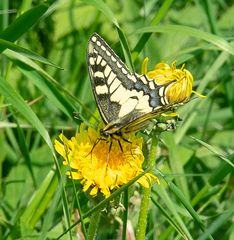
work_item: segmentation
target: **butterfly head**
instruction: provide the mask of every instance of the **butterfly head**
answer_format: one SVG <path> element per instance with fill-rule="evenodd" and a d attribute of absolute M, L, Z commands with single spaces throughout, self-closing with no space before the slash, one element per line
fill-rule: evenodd
<path fill-rule="evenodd" d="M 100 129 L 100 135 L 105 138 L 108 138 L 110 135 L 108 132 L 103 129 Z"/>

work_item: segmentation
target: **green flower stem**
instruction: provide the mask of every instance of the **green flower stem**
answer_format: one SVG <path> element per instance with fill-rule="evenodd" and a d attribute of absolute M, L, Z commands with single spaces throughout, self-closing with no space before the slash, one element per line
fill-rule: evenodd
<path fill-rule="evenodd" d="M 97 231 L 99 225 L 100 215 L 101 209 L 99 209 L 94 213 L 93 213 L 91 218 L 90 221 L 88 232 L 88 239 L 91 240 L 95 239 Z"/>
<path fill-rule="evenodd" d="M 136 240 L 140 240 L 145 239 L 145 235 L 147 223 L 147 219 L 149 203 L 151 190 L 151 187 L 147 188 L 143 188 L 142 194 L 143 194 L 139 213 L 137 229 L 136 234 Z M 155 163 L 156 156 L 157 152 L 158 136 L 157 134 L 153 134 L 152 141 L 149 158 L 148 163 L 149 168 L 151 168 L 152 169 Z"/>

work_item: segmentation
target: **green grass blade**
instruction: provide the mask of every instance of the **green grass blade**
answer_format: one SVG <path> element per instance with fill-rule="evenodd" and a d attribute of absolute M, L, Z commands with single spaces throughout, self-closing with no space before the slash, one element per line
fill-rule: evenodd
<path fill-rule="evenodd" d="M 183 161 L 193 154 L 192 150 L 191 152 L 190 152 L 184 148 L 183 148 L 175 143 L 175 139 L 173 134 L 168 132 L 166 132 L 161 135 L 165 145 L 166 145 L 169 153 L 169 161 L 171 169 L 174 174 L 178 174 L 178 172 L 181 176 L 179 178 L 175 178 L 175 181 L 177 185 L 181 190 L 188 200 L 190 198 L 189 193 L 189 189 L 186 177 L 182 175 L 184 175 L 184 167 L 183 165 L 185 161 Z"/>
<path fill-rule="evenodd" d="M 122 231 L 122 240 L 126 240 L 127 233 L 127 229 L 128 215 L 129 199 L 129 192 L 127 188 L 124 192 L 124 199 L 123 203 L 125 210 L 123 214 L 123 221 L 122 219 L 123 224 Z"/>
<path fill-rule="evenodd" d="M 0 93 L 5 97 L 6 97 L 9 102 L 24 116 L 27 121 L 33 125 L 40 134 L 45 141 L 47 143 L 51 150 L 53 150 L 53 146 L 50 139 L 49 135 L 47 131 L 41 122 L 36 115 L 32 110 L 25 102 L 21 96 L 11 87 L 11 85 L 2 78 L 0 76 Z"/>
<path fill-rule="evenodd" d="M 208 20 L 210 27 L 212 33 L 214 34 L 218 34 L 217 23 L 216 25 L 215 14 L 214 7 L 212 2 L 208 0 L 203 0 L 205 1 L 200 1 L 202 6 L 203 6 L 205 12 L 208 19 Z"/>
<path fill-rule="evenodd" d="M 190 237 L 186 235 L 186 234 L 176 221 L 169 215 L 168 210 L 163 208 L 163 205 L 162 207 L 156 199 L 155 201 L 153 197 L 152 200 L 153 204 L 158 207 L 160 211 L 164 216 L 166 219 L 175 230 L 185 239 L 190 239 Z"/>
<path fill-rule="evenodd" d="M 20 150 L 24 159 L 25 159 L 26 166 L 27 166 L 31 175 L 34 186 L 36 189 L 36 181 L 35 176 L 33 170 L 32 163 L 29 152 L 28 147 L 26 143 L 26 140 L 23 131 L 18 122 L 16 116 L 15 119 L 17 125 L 17 129 L 19 141 Z"/>
<path fill-rule="evenodd" d="M 48 5 L 46 4 L 40 4 L 33 8 L 32 8 L 17 18 L 5 29 L 0 33 L 0 38 L 13 42 L 17 40 L 19 38 L 31 28 L 34 24 L 38 22 L 38 21 L 48 9 Z M 4 48 L 2 45 L 0 48 L 0 52 L 4 50 Z"/>
<path fill-rule="evenodd" d="M 222 182 L 227 175 L 232 173 L 233 172 L 233 168 L 232 165 L 231 165 L 225 161 L 226 162 L 221 162 L 221 163 L 217 168 L 216 170 L 212 172 L 212 174 L 209 179 L 209 184 L 211 184 L 213 186 Z M 232 164 L 233 162 L 234 164 L 234 154 L 232 154 L 229 158 Z"/>
<path fill-rule="evenodd" d="M 182 140 L 186 133 L 189 128 L 193 122 L 198 113 L 197 109 L 199 109 L 206 104 L 206 99 L 197 99 L 196 101 L 188 103 L 189 110 L 185 111 L 184 118 L 188 117 L 187 118 L 186 121 L 185 120 L 183 124 L 175 133 L 175 140 L 177 144 Z M 226 52 L 222 52 L 209 67 L 209 71 L 207 71 L 206 75 L 202 78 L 201 82 L 197 89 L 198 92 L 203 93 L 209 83 L 213 80 L 213 75 L 214 77 L 229 58 L 230 55 Z M 215 90 L 216 89 L 212 89 L 207 96 L 207 98 L 211 97 Z M 199 103 L 196 102 L 199 100 Z"/>
<path fill-rule="evenodd" d="M 211 188 L 210 185 L 212 186 L 221 185 L 222 183 L 225 179 L 228 174 L 232 174 L 233 170 L 232 166 L 229 164 L 225 162 L 221 162 L 216 169 L 213 170 L 208 180 L 208 182 L 196 195 L 192 200 L 192 206 L 196 206 L 207 193 L 210 189 Z M 234 156 L 233 154 L 230 158 L 232 163 L 234 162 Z"/>
<path fill-rule="evenodd" d="M 131 57 L 131 55 L 127 40 L 127 39 L 124 33 L 121 29 L 122 28 L 116 27 L 118 32 L 119 37 L 122 48 L 125 58 L 126 64 L 130 69 L 132 71 L 134 71 L 134 67 Z"/>
<path fill-rule="evenodd" d="M 212 234 L 219 230 L 220 230 L 221 226 L 225 224 L 232 216 L 233 218 L 234 212 L 234 202 L 232 202 L 232 204 L 230 208 L 228 209 L 216 219 L 212 222 L 202 235 L 197 239 L 200 240 L 204 240 L 206 239 Z"/>
<path fill-rule="evenodd" d="M 115 26 L 119 27 L 119 25 L 117 19 L 116 20 L 115 16 L 112 11 L 106 3 L 105 3 L 101 0 L 85 0 L 87 1 L 81 0 L 86 4 L 91 5 L 96 8 L 100 10 Z"/>
<path fill-rule="evenodd" d="M 44 95 L 59 109 L 71 119 L 73 119 L 73 114 L 75 111 L 75 109 L 64 97 L 54 86 L 47 81 L 39 74 L 36 71 L 28 69 L 21 65 L 20 67 L 20 71 L 30 80 L 42 91 L 43 95 Z"/>
<path fill-rule="evenodd" d="M 173 0 L 165 0 L 162 5 L 158 11 L 156 13 L 152 21 L 151 22 L 151 26 L 153 26 L 159 24 L 160 22 L 166 14 L 168 10 L 173 2 Z M 146 44 L 152 33 L 148 32 L 149 33 L 144 33 L 138 41 L 135 47 L 134 46 L 133 54 L 134 60 L 136 59 L 139 53 L 140 53 L 144 46 Z"/>
<path fill-rule="evenodd" d="M 225 51 L 232 55 L 234 55 L 234 48 L 223 38 L 213 34 L 196 29 L 191 27 L 180 25 L 169 25 L 165 26 L 147 27 L 146 27 L 136 30 L 136 33 L 145 33 L 149 32 L 162 33 L 178 33 L 182 34 L 196 38 L 206 41 L 216 46 L 221 50 Z"/>
<path fill-rule="evenodd" d="M 110 7 L 105 3 L 101 0 L 97 1 L 98 0 L 86 0 L 85 3 L 93 6 L 100 10 L 108 19 L 110 19 L 115 26 L 117 30 L 121 44 L 122 48 L 125 58 L 126 64 L 131 68 L 129 69 L 134 70 L 134 67 L 131 58 L 130 49 L 129 51 L 128 43 L 126 37 L 124 33 L 120 27 L 117 20 L 114 15 Z"/>
<path fill-rule="evenodd" d="M 61 89 L 69 96 L 73 98 L 75 98 L 67 91 L 52 77 L 38 65 L 26 57 L 19 54 L 10 50 L 6 50 L 4 53 L 7 57 L 11 59 L 15 64 L 19 66 L 21 71 L 30 79 L 33 80 L 34 84 L 41 89 L 44 94 L 53 101 L 57 107 L 63 111 L 66 115 L 73 119 L 73 113 L 76 109 L 56 88 L 51 85 L 51 83 L 60 89 Z M 49 81 L 50 82 L 46 82 L 45 80 Z"/>
<path fill-rule="evenodd" d="M 191 205 L 184 196 L 182 192 L 180 190 L 176 185 L 169 181 L 166 183 L 168 183 L 170 188 L 179 199 L 181 202 L 185 207 L 191 215 L 193 218 L 198 224 L 203 231 L 204 229 L 204 225 L 199 216 L 196 212 Z"/>
<path fill-rule="evenodd" d="M 215 148 L 209 144 L 205 143 L 205 142 L 194 137 L 190 137 L 193 139 L 203 146 L 216 155 L 220 158 L 224 160 L 227 163 L 234 168 L 234 164 L 225 156 L 224 157 L 223 152 L 220 151 L 216 148 Z"/>
<path fill-rule="evenodd" d="M 186 238 L 191 240 L 193 239 L 184 221 L 178 212 L 178 209 L 176 204 L 175 204 L 165 188 L 165 187 L 160 184 L 156 189 L 156 195 L 160 196 L 160 197 L 166 207 L 167 214 L 169 212 L 172 217 L 170 217 L 170 221 L 175 222 L 178 226 L 180 230 L 178 230 L 179 234 L 184 237 L 185 235 L 186 237 Z"/>
<path fill-rule="evenodd" d="M 48 65 L 61 69 L 63 69 L 57 65 L 53 63 L 47 59 L 37 54 L 32 51 L 25 48 L 19 46 L 3 39 L 0 39 L 0 49 L 11 49 L 11 50 L 23 55 L 31 59 L 38 61 L 47 65 Z"/>

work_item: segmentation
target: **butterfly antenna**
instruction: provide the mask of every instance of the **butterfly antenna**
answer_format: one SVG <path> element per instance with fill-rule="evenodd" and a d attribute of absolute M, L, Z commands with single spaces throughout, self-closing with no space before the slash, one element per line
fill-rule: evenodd
<path fill-rule="evenodd" d="M 98 138 L 93 145 L 91 150 L 90 151 L 86 156 L 86 157 L 90 155 L 91 153 L 91 162 L 92 160 L 92 153 L 94 149 L 101 140 L 105 140 L 106 139 Z"/>

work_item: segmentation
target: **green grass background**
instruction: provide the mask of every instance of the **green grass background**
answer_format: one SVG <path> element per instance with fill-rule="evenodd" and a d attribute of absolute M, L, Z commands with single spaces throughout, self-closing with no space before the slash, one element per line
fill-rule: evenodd
<path fill-rule="evenodd" d="M 234 180 L 233 176 L 234 158 L 234 122 L 233 118 L 234 102 L 234 2 L 227 0 L 195 0 L 191 1 L 153 0 L 100 1 L 96 0 L 78 1 L 55 1 L 5 0 L 0 2 L 0 51 L 0 151 L 0 239 L 59 239 L 76 239 L 81 230 L 80 225 L 73 224 L 79 220 L 78 208 L 80 212 L 84 232 L 93 216 L 102 210 L 96 239 L 126 239 L 125 233 L 121 235 L 121 225 L 126 226 L 126 216 L 121 205 L 122 200 L 121 195 L 129 187 L 129 198 L 124 203 L 128 208 L 128 219 L 136 232 L 142 188 L 130 184 L 113 195 L 111 202 L 107 199 L 94 208 L 94 201 L 83 192 L 80 184 L 66 179 L 62 165 L 62 159 L 57 156 L 53 148 L 53 142 L 62 130 L 67 137 L 73 136 L 82 121 L 96 127 L 100 119 L 93 96 L 87 70 L 86 55 L 87 42 L 93 32 L 99 33 L 126 63 L 130 69 L 140 72 L 141 63 L 147 55 L 150 59 L 150 69 L 159 61 L 170 63 L 176 60 L 178 66 L 184 63 L 194 76 L 194 88 L 199 92 L 206 95 L 206 99 L 194 99 L 179 110 L 182 120 L 174 133 L 165 132 L 160 135 L 158 152 L 155 161 L 155 173 L 159 176 L 161 183 L 152 188 L 145 239 L 229 239 L 234 240 Z M 80 114 L 78 120 L 73 117 L 74 111 Z"/>

